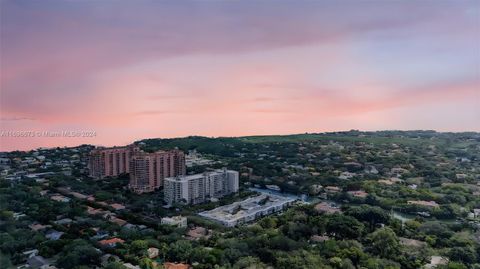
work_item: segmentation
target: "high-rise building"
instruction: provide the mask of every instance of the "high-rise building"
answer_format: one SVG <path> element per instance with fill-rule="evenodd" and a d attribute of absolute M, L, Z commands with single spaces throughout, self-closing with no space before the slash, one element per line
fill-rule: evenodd
<path fill-rule="evenodd" d="M 239 176 L 237 171 L 223 169 L 199 174 L 184 176 L 170 177 L 164 179 L 164 200 L 169 204 L 177 203 L 196 204 L 204 202 L 208 199 L 213 198 L 219 198 L 231 193 L 238 192 L 239 186 Z"/>
<path fill-rule="evenodd" d="M 139 152 L 135 153 L 131 158 L 130 163 L 130 179 L 129 188 L 138 193 L 150 192 L 163 186 L 163 182 L 164 178 L 185 175 L 186 171 L 185 162 L 185 157 L 183 152 L 179 150 L 172 150 L 168 151 L 158 151 L 153 153 Z"/>
<path fill-rule="evenodd" d="M 118 176 L 121 174 L 129 173 L 129 169 L 130 161 L 131 156 L 140 151 L 140 149 L 134 145 L 128 145 L 130 146 L 122 147 L 100 148 L 93 149 L 90 153 L 88 164 L 89 172 L 90 176 L 97 179 L 101 179 L 107 177 L 111 177 Z"/>

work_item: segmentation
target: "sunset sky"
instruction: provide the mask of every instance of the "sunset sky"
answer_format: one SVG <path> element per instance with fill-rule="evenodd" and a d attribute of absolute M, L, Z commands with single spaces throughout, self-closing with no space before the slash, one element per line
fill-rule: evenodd
<path fill-rule="evenodd" d="M 0 137 L 0 150 L 30 149 L 39 147 L 70 146 L 85 143 L 100 145 L 124 145 L 138 139 L 195 135 L 214 136 L 235 136 L 265 134 L 284 134 L 343 130 L 430 129 L 441 131 L 480 131 L 480 1 L 443 0 L 395 1 L 160 1 L 87 0 L 83 1 L 1 1 L 0 94 L 0 131 L 58 131 L 64 130 L 95 131 L 97 136 L 90 138 Z"/>

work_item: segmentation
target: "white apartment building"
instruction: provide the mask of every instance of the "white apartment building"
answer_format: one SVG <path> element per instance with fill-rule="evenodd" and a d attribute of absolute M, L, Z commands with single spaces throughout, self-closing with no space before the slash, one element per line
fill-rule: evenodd
<path fill-rule="evenodd" d="M 193 175 L 164 178 L 164 200 L 169 204 L 177 203 L 196 204 L 204 202 L 212 198 L 220 198 L 228 194 L 238 192 L 239 186 L 239 175 L 237 171 L 221 169 L 216 171 Z"/>
<path fill-rule="evenodd" d="M 173 217 L 165 217 L 161 219 L 161 224 L 166 225 L 177 226 L 178 228 L 182 228 L 187 227 L 187 218 L 182 216 L 175 216 Z"/>

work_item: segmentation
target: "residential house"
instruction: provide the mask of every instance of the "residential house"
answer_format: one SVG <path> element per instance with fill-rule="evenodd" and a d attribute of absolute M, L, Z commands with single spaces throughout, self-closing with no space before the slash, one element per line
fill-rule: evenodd
<path fill-rule="evenodd" d="M 116 210 L 121 210 L 125 209 L 125 206 L 121 204 L 117 203 L 112 203 L 114 204 L 110 204 L 110 208 L 111 207 Z"/>
<path fill-rule="evenodd" d="M 159 255 L 159 250 L 158 248 L 150 247 L 152 248 L 148 248 L 147 251 L 148 256 L 150 259 L 154 259 L 158 257 Z"/>
<path fill-rule="evenodd" d="M 347 193 L 353 196 L 353 197 L 360 198 L 366 198 L 368 195 L 368 193 L 362 190 L 359 190 L 355 191 L 348 191 Z"/>
<path fill-rule="evenodd" d="M 64 196 L 59 194 L 55 194 L 51 196 L 50 199 L 58 202 L 65 202 L 65 203 L 70 201 L 70 198 Z"/>
<path fill-rule="evenodd" d="M 433 208 L 437 208 L 440 206 L 434 201 L 425 201 L 421 200 L 417 201 L 409 200 L 411 201 L 407 201 L 407 204 L 414 205 L 424 206 L 426 207 Z"/>
<path fill-rule="evenodd" d="M 180 263 L 175 263 L 167 262 L 163 264 L 164 268 L 165 269 L 189 269 L 192 267 L 188 264 Z"/>
<path fill-rule="evenodd" d="M 50 230 L 45 236 L 47 239 L 52 240 L 58 240 L 62 237 L 64 233 L 62 232 L 61 232 L 54 230 Z"/>
<path fill-rule="evenodd" d="M 207 229 L 203 227 L 198 226 L 189 230 L 187 233 L 187 239 L 192 240 L 197 240 L 203 238 L 204 238 L 208 239 L 211 235 L 211 233 L 212 231 Z"/>
<path fill-rule="evenodd" d="M 341 212 L 341 210 L 338 206 L 333 203 L 324 202 L 318 203 L 320 204 L 315 205 L 315 210 L 318 212 L 326 213 L 330 214 L 339 213 Z"/>
<path fill-rule="evenodd" d="M 328 186 L 324 188 L 326 189 L 325 190 L 329 193 L 337 193 L 341 191 L 341 189 L 339 187 L 335 186 Z"/>
<path fill-rule="evenodd" d="M 44 269 L 49 268 L 50 264 L 51 263 L 41 256 L 34 256 L 27 259 L 27 263 L 29 267 L 29 268 L 40 269 Z"/>
<path fill-rule="evenodd" d="M 313 235 L 310 237 L 310 241 L 313 242 L 323 242 L 328 240 L 331 238 L 328 236 Z"/>
<path fill-rule="evenodd" d="M 40 231 L 45 229 L 53 227 L 50 225 L 44 225 L 40 224 L 36 223 L 38 224 L 33 224 L 29 225 L 29 229 L 30 228 L 34 231 Z"/>
<path fill-rule="evenodd" d="M 426 269 L 432 269 L 437 267 L 440 265 L 447 265 L 449 261 L 448 258 L 447 258 L 440 256 L 432 256 L 431 259 L 430 263 L 426 265 L 425 266 Z"/>
<path fill-rule="evenodd" d="M 130 263 L 125 263 L 122 265 L 128 269 L 142 269 L 138 266 L 134 265 Z"/>
<path fill-rule="evenodd" d="M 72 219 L 68 218 L 63 218 L 65 219 L 61 219 L 53 222 L 56 224 L 59 225 L 70 225 L 73 221 Z"/>
<path fill-rule="evenodd" d="M 115 246 L 119 243 L 124 243 L 125 241 L 119 238 L 114 237 L 116 238 L 106 239 L 102 240 L 98 242 L 101 246 L 106 247 L 117 247 Z"/>
<path fill-rule="evenodd" d="M 343 172 L 337 177 L 340 179 L 344 180 L 348 180 L 356 176 L 356 173 L 347 172 Z"/>

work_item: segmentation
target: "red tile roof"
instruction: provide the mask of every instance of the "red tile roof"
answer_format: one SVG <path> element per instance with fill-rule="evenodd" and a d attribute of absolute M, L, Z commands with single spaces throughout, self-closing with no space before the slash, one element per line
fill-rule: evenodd
<path fill-rule="evenodd" d="M 119 238 L 110 238 L 112 239 L 107 239 L 99 241 L 100 244 L 103 245 L 107 245 L 119 243 L 124 243 L 125 241 Z"/>
<path fill-rule="evenodd" d="M 164 268 L 167 269 L 189 269 L 190 267 L 190 265 L 181 263 L 173 263 L 167 262 L 165 263 L 164 264 Z"/>

